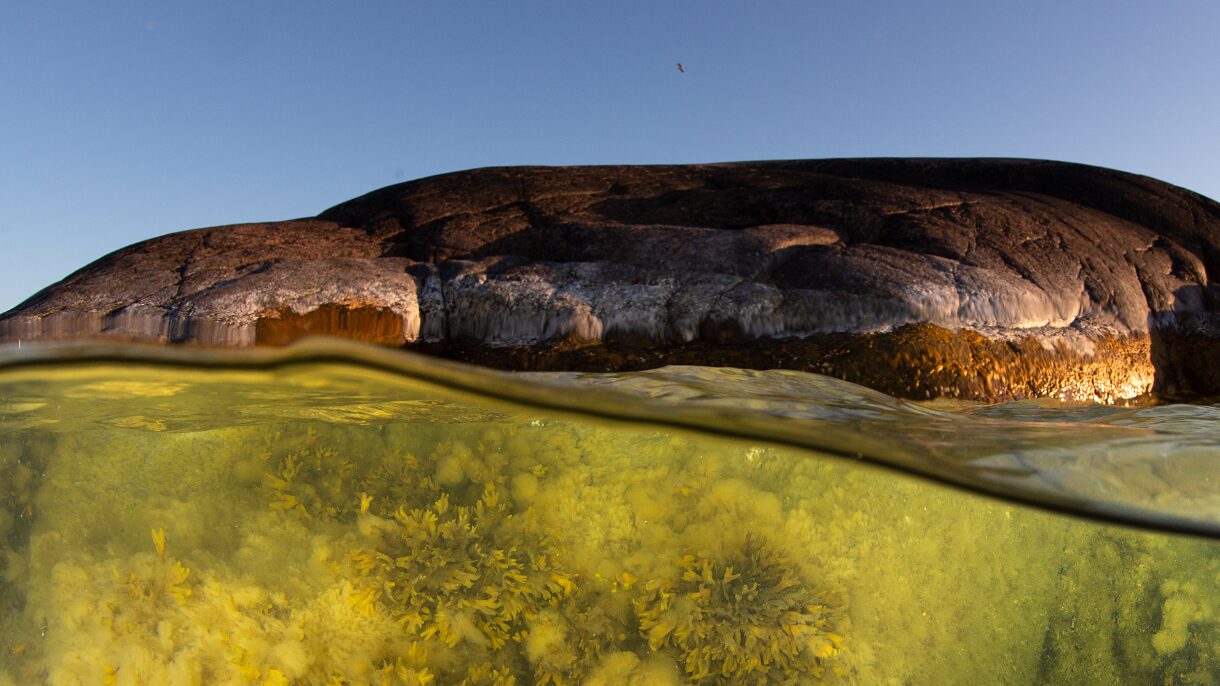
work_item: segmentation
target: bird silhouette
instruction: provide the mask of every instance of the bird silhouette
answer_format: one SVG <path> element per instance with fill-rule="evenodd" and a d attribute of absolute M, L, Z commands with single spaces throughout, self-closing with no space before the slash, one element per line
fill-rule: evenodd
<path fill-rule="evenodd" d="M 680 73 L 684 73 L 687 71 L 682 63 L 677 63 L 677 68 Z"/>

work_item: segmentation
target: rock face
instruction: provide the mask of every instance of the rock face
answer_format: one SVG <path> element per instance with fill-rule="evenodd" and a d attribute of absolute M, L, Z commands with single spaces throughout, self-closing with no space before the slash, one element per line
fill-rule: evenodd
<path fill-rule="evenodd" d="M 285 343 L 308 333 L 338 334 L 507 368 L 614 370 L 680 363 L 795 368 L 833 374 L 909 397 L 950 396 L 989 399 L 1051 395 L 1113 400 L 1155 391 L 1163 395 L 1220 393 L 1220 365 L 1212 363 L 1220 336 L 1220 288 L 1208 279 L 1220 270 L 1220 204 L 1153 179 L 1100 168 L 1044 161 L 993 159 L 851 159 L 637 167 L 493 168 L 449 174 L 383 188 L 303 220 L 218 227 L 169 234 L 109 254 L 34 296 L 0 319 L 2 340 L 100 336 L 233 346 Z"/>

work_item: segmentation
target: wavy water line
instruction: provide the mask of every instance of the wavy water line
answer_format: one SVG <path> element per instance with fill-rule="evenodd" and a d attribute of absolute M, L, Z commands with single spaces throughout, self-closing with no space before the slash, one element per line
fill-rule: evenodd
<path fill-rule="evenodd" d="M 298 401 L 327 395 L 317 382 L 323 367 L 354 372 L 353 388 L 380 382 L 381 394 L 364 392 L 340 398 L 363 421 L 407 421 L 421 408 L 402 401 L 402 383 L 424 384 L 439 397 L 456 398 L 460 407 L 501 413 L 512 408 L 670 428 L 802 448 L 900 471 L 978 493 L 1072 515 L 1157 530 L 1220 538 L 1220 463 L 1206 457 L 1220 451 L 1220 409 L 1207 406 L 1167 406 L 1141 409 L 1058 407 L 1028 403 L 951 412 L 910 403 L 843 381 L 803 372 L 680 367 L 616 374 L 560 373 L 506 373 L 338 339 L 311 339 L 285 348 L 228 350 L 85 342 L 0 347 L 0 428 L 17 429 L 20 416 L 38 411 L 36 398 L 11 392 L 13 385 L 107 364 L 122 365 L 134 374 L 142 368 L 174 368 L 203 384 L 222 370 L 241 373 L 275 372 L 275 378 L 251 377 L 245 383 L 297 383 Z M 224 406 L 225 419 L 237 423 L 241 408 Z"/>

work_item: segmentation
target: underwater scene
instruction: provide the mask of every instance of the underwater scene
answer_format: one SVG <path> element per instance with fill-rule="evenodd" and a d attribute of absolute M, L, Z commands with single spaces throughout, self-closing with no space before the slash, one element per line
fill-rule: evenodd
<path fill-rule="evenodd" d="M 130 685 L 704 684 L 1220 684 L 1220 407 L 1206 404 L 1117 407 L 1036 401 L 993 405 L 904 402 L 848 383 L 805 373 L 681 367 L 622 374 L 507 374 L 348 343 L 315 341 L 281 350 L 217 351 L 94 344 L 8 350 L 0 360 L 0 685 Z"/>

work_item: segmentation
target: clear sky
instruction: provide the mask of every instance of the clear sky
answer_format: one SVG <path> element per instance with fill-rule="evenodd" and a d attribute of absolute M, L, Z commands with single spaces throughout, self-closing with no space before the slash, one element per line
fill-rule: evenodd
<path fill-rule="evenodd" d="M 343 200 L 397 181 L 476 166 L 526 164 L 657 163 L 876 155 L 1041 157 L 1097 164 L 1148 174 L 1220 199 L 1220 3 L 1215 0 L 942 1 L 658 2 L 363 1 L 115 2 L 50 0 L 0 3 L 0 311 L 103 254 L 144 238 L 186 228 L 313 215 Z"/>

